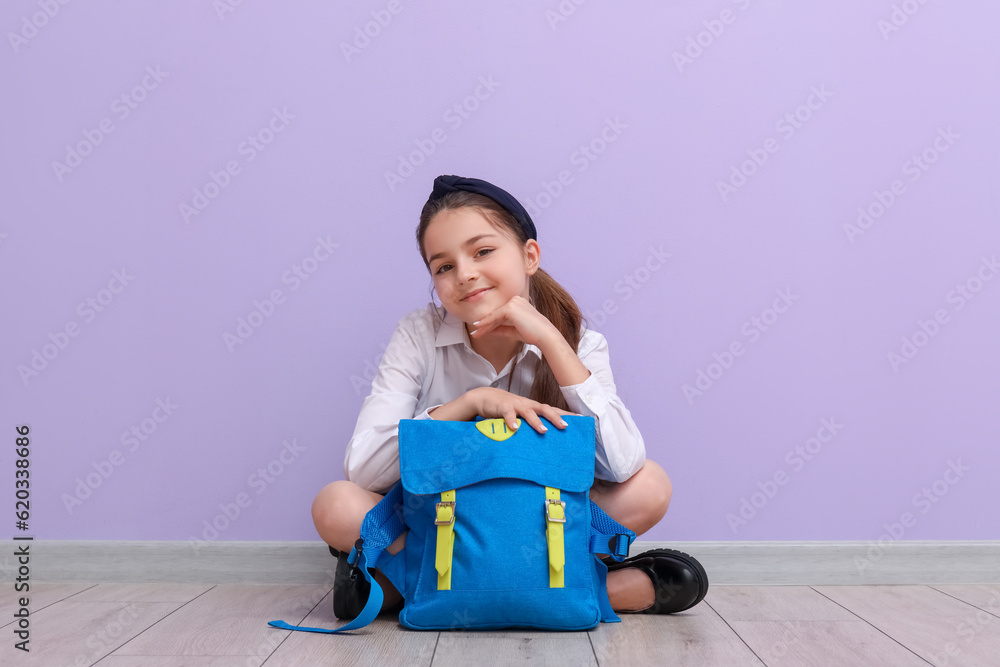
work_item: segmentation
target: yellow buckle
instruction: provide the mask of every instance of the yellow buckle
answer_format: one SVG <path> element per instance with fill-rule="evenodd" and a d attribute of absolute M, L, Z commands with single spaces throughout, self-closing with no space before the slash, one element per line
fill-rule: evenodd
<path fill-rule="evenodd" d="M 451 501 L 443 501 L 436 503 L 436 518 L 434 525 L 439 526 L 455 524 L 455 502 Z"/>
<path fill-rule="evenodd" d="M 547 499 L 546 508 L 546 520 L 550 522 L 561 523 L 566 523 L 565 512 L 566 502 L 552 499 Z M 555 516 L 552 514 L 555 510 Z"/>

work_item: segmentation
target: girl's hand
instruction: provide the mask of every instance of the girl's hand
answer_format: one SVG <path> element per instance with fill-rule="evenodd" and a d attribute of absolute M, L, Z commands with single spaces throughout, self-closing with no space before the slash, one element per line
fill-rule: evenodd
<path fill-rule="evenodd" d="M 561 339 L 562 337 L 558 330 L 545 316 L 538 312 L 530 302 L 520 295 L 516 295 L 505 304 L 473 324 L 474 330 L 470 332 L 470 337 L 478 339 L 491 332 L 496 335 L 510 338 L 542 348 L 546 342 L 556 338 Z"/>
<path fill-rule="evenodd" d="M 584 382 L 591 374 L 556 327 L 526 299 L 518 295 L 513 297 L 505 304 L 473 324 L 476 328 L 470 332 L 470 338 L 478 339 L 491 332 L 496 335 L 508 337 L 538 347 L 551 369 L 556 380 L 560 386 L 570 386 Z"/>
<path fill-rule="evenodd" d="M 538 417 L 543 416 L 558 428 L 563 429 L 568 425 L 561 419 L 562 415 L 573 415 L 573 413 L 517 395 L 501 389 L 489 387 L 481 387 L 469 391 L 464 396 L 475 415 L 479 415 L 485 418 L 503 418 L 511 430 L 516 430 L 518 414 L 539 433 L 544 433 L 547 429 Z"/>

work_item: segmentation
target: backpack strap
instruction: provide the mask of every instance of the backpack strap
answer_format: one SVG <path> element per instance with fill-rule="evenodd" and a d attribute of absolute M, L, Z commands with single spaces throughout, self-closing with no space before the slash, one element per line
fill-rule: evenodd
<path fill-rule="evenodd" d="M 591 523 L 590 552 L 594 554 L 607 553 L 618 563 L 627 556 L 630 545 L 636 536 L 634 532 L 626 528 L 609 516 L 595 503 L 591 501 Z M 595 555 L 594 559 L 600 582 L 600 589 L 598 595 L 598 600 L 602 616 L 602 622 L 619 622 L 620 618 L 615 613 L 610 603 L 607 592 L 607 565 Z"/>
<path fill-rule="evenodd" d="M 403 492 L 401 482 L 397 482 L 377 505 L 365 515 L 361 528 L 361 537 L 355 544 L 348 557 L 348 562 L 359 567 L 365 578 L 370 584 L 370 593 L 364 608 L 358 616 L 346 624 L 335 629 L 294 626 L 282 621 L 271 621 L 267 625 L 281 629 L 333 634 L 358 629 L 371 623 L 380 612 L 384 596 L 382 588 L 372 575 L 369 568 L 375 567 L 384 551 L 405 529 L 402 514 Z"/>
<path fill-rule="evenodd" d="M 617 562 L 622 561 L 628 554 L 629 547 L 636 536 L 634 532 L 626 528 L 608 515 L 595 503 L 591 501 L 591 526 L 590 549 L 591 553 L 607 553 Z"/>
<path fill-rule="evenodd" d="M 456 519 L 456 491 L 452 489 L 441 493 L 441 501 L 436 504 L 435 511 L 436 541 L 435 568 L 437 572 L 437 590 L 451 590 L 451 579 L 454 543 L 454 526 Z"/>
<path fill-rule="evenodd" d="M 549 573 L 549 588 L 564 588 L 564 576 L 565 556 L 564 533 L 563 527 L 566 521 L 565 502 L 561 500 L 561 493 L 559 489 L 551 487 L 545 487 L 546 499 L 545 506 L 546 528 L 546 538 L 548 549 Z"/>

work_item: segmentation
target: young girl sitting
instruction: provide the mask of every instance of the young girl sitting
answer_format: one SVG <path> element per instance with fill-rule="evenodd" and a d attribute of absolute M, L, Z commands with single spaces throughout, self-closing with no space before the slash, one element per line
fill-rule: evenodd
<path fill-rule="evenodd" d="M 597 430 L 595 478 L 589 497 L 611 516 L 640 536 L 665 515 L 672 492 L 670 479 L 659 465 L 647 459 L 642 437 L 615 389 L 605 337 L 581 326 L 581 312 L 570 295 L 539 266 L 540 250 L 533 221 L 518 201 L 501 188 L 479 179 L 439 176 L 422 211 L 416 233 L 419 249 L 441 303 L 413 311 L 400 321 L 385 352 L 347 448 L 344 467 L 346 481 L 334 481 L 323 488 L 313 501 L 312 514 L 318 533 L 339 559 L 334 588 L 334 611 L 340 619 L 354 618 L 363 608 L 369 586 L 357 568 L 347 564 L 346 555 L 359 537 L 362 519 L 400 477 L 397 431 L 399 419 L 473 420 L 477 416 L 503 419 L 515 430 L 519 416 L 530 429 L 546 430 L 538 416 L 563 429 L 562 414 L 594 416 Z M 615 563 L 608 558 L 607 590 L 613 609 L 625 612 L 672 613 L 688 609 L 704 598 L 709 584 L 705 571 L 695 559 L 676 550 L 658 549 Z M 377 569 L 374 574 L 385 592 L 384 610 L 398 608 L 402 597 Z M 405 533 L 387 549 L 394 554 L 404 547 Z"/>

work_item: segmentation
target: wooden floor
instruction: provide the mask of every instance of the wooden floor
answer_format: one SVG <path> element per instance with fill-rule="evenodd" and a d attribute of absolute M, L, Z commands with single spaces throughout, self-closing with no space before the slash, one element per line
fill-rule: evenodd
<path fill-rule="evenodd" d="M 265 625 L 273 619 L 324 627 L 336 627 L 329 587 L 316 585 L 31 584 L 30 655 L 14 649 L 13 616 L 17 604 L 12 584 L 2 589 L 0 665 L 133 667 L 162 666 L 222 667 L 312 665 L 461 665 L 537 663 L 559 665 L 790 665 L 798 667 L 812 665 L 1000 665 L 1000 586 L 713 586 L 704 602 L 685 613 L 669 616 L 625 615 L 621 624 L 603 624 L 591 632 L 569 633 L 515 632 L 415 632 L 402 629 L 394 617 L 381 617 L 374 624 L 351 635 L 333 636 L 279 630 Z"/>

